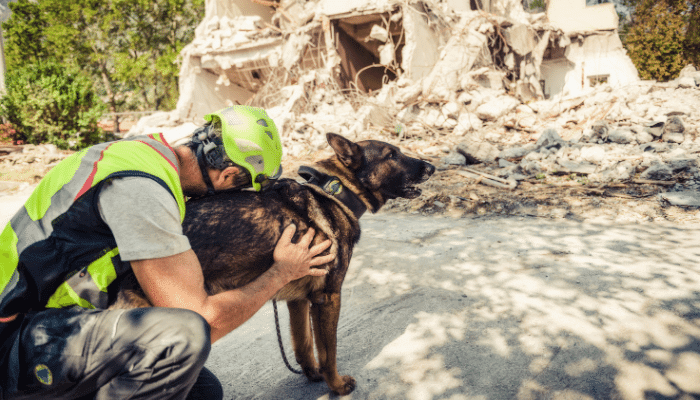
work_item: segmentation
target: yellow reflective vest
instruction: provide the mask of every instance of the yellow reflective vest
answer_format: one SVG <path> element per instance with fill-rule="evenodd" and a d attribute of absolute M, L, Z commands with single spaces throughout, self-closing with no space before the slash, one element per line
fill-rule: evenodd
<path fill-rule="evenodd" d="M 185 211 L 185 202 L 179 178 L 179 164 L 174 151 L 161 134 L 136 137 L 100 144 L 73 154 L 54 167 L 42 180 L 24 205 L 5 227 L 0 236 L 0 317 L 36 310 L 74 306 L 86 308 L 106 308 L 115 294 L 110 285 L 120 276 L 130 271 L 130 263 L 121 261 L 114 236 L 101 218 L 97 205 L 98 195 L 103 184 L 114 177 L 139 176 L 154 180 L 167 189 L 177 201 L 182 222 Z"/>

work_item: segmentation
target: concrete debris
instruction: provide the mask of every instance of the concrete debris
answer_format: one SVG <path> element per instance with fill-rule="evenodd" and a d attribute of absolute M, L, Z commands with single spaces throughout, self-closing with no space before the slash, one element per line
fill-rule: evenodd
<path fill-rule="evenodd" d="M 700 151 L 698 134 L 700 99 L 700 72 L 692 65 L 685 67 L 677 79 L 667 82 L 641 81 L 619 40 L 617 15 L 611 2 L 588 7 L 582 2 L 551 0 L 546 13 L 527 13 L 518 0 L 497 0 L 473 2 L 424 0 L 357 0 L 342 2 L 330 0 L 282 0 L 278 2 L 251 2 L 247 0 L 207 0 L 207 12 L 192 41 L 181 53 L 180 98 L 176 110 L 144 118 L 127 135 L 163 131 L 171 142 L 185 139 L 206 113 L 234 104 L 247 104 L 266 108 L 279 127 L 287 158 L 303 157 L 326 148 L 324 134 L 331 130 L 356 140 L 372 138 L 389 141 L 450 168 L 477 163 L 497 169 L 499 177 L 523 179 L 563 172 L 584 176 L 591 182 L 607 182 L 641 178 L 662 182 L 678 180 L 687 188 L 700 189 L 700 178 L 697 165 L 668 160 L 696 160 Z"/>
<path fill-rule="evenodd" d="M 694 191 L 685 190 L 678 192 L 666 192 L 659 195 L 662 199 L 668 202 L 669 204 L 677 206 L 700 207 L 700 192 Z"/>
<path fill-rule="evenodd" d="M 44 144 L 40 145 L 28 145 L 7 147 L 7 151 L 2 151 L 3 147 L 0 147 L 0 169 L 5 172 L 31 164 L 35 164 L 43 168 L 49 168 L 55 165 L 60 161 L 69 156 L 71 152 L 66 152 L 60 151 L 54 144 Z"/>
<path fill-rule="evenodd" d="M 468 164 L 487 163 L 494 162 L 499 154 L 499 150 L 493 145 L 485 141 L 468 140 L 460 143 L 456 146 L 456 151 L 464 156 Z"/>

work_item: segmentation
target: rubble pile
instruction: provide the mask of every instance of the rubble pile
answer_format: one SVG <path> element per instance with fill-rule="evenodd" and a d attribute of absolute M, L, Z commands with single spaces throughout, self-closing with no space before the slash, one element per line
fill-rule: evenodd
<path fill-rule="evenodd" d="M 329 153 L 324 133 L 335 132 L 354 140 L 375 139 L 397 144 L 407 153 L 433 162 L 439 169 L 420 198 L 411 202 L 396 201 L 389 207 L 416 211 L 457 209 L 472 212 L 487 204 L 496 212 L 512 210 L 529 198 L 539 205 L 554 201 L 541 196 L 545 187 L 566 187 L 569 194 L 610 197 L 610 188 L 618 188 L 615 195 L 657 199 L 661 204 L 700 207 L 700 174 L 697 160 L 700 153 L 699 118 L 693 111 L 700 108 L 700 73 L 690 64 L 671 82 L 641 81 L 620 43 L 614 6 L 608 3 L 574 10 L 572 1 L 550 0 L 547 12 L 526 13 L 519 0 L 481 0 L 481 9 L 471 10 L 469 1 L 408 0 L 282 1 L 206 0 L 206 16 L 196 30 L 194 40 L 181 52 L 180 94 L 177 109 L 144 117 L 125 136 L 162 131 L 173 145 L 186 141 L 207 113 L 236 103 L 265 107 L 278 126 L 284 145 L 285 174 L 294 177 L 295 165 Z"/>
<path fill-rule="evenodd" d="M 208 0 L 206 18 L 197 29 L 195 40 L 182 51 L 181 94 L 177 109 L 145 118 L 129 132 L 129 136 L 160 129 L 173 141 L 185 140 L 207 112 L 233 104 L 248 104 L 266 108 L 276 122 L 284 141 L 286 162 L 293 163 L 326 151 L 325 132 L 339 133 L 353 139 L 379 139 L 399 145 L 409 153 L 435 162 L 441 171 L 460 170 L 454 179 L 511 190 L 523 182 L 540 182 L 565 177 L 588 187 L 616 182 L 636 182 L 664 189 L 656 192 L 700 191 L 698 117 L 693 111 L 700 108 L 700 74 L 691 64 L 672 82 L 640 81 L 617 36 L 617 16 L 611 3 L 574 10 L 571 2 L 550 1 L 547 13 L 526 13 L 520 1 L 494 0 L 480 2 L 482 9 L 471 10 L 467 1 L 382 1 L 356 0 L 347 2 L 287 0 L 276 2 L 253 2 L 258 9 L 242 9 L 244 0 Z"/>
<path fill-rule="evenodd" d="M 59 162 L 70 155 L 73 151 L 62 151 L 52 144 L 44 144 L 40 145 L 24 145 L 18 146 L 4 145 L 0 145 L 0 180 L 19 180 L 27 182 L 36 182 L 42 177 L 54 166 Z"/>

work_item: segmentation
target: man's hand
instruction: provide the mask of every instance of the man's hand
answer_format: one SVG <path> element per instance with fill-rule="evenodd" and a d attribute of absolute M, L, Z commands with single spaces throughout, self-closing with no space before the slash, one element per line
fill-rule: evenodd
<path fill-rule="evenodd" d="M 285 228 L 274 250 L 273 256 L 274 260 L 273 269 L 280 274 L 287 283 L 305 276 L 322 276 L 327 274 L 327 269 L 311 268 L 317 266 L 333 261 L 335 256 L 331 254 L 324 256 L 317 256 L 331 245 L 331 241 L 327 240 L 311 247 L 309 247 L 313 239 L 315 232 L 313 228 L 309 228 L 305 234 L 296 244 L 291 242 L 296 230 L 296 226 L 293 223 Z"/>

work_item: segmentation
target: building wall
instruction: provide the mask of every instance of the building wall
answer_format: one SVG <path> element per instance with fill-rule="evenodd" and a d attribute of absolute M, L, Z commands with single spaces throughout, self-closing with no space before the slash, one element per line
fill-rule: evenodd
<path fill-rule="evenodd" d="M 610 30 L 618 29 L 618 17 L 613 3 L 598 4 L 590 6 L 586 6 L 586 0 L 550 0 L 547 10 L 547 17 L 551 24 L 567 33 L 579 31 Z"/>
<path fill-rule="evenodd" d="M 269 23 L 274 13 L 273 9 L 271 7 L 262 5 L 249 0 L 206 0 L 205 5 L 205 14 L 206 18 L 210 18 L 214 16 L 221 17 L 225 16 L 229 18 L 234 18 L 238 16 L 250 16 L 255 15 L 260 16 L 262 20 Z"/>
<path fill-rule="evenodd" d="M 588 34 L 579 41 L 575 40 L 568 46 L 564 58 L 543 61 L 541 68 L 541 73 L 545 83 L 545 95 L 567 97 L 583 95 L 596 84 L 591 82 L 594 77 L 602 77 L 611 87 L 621 87 L 639 81 L 638 72 L 626 53 L 616 32 L 603 31 Z"/>

